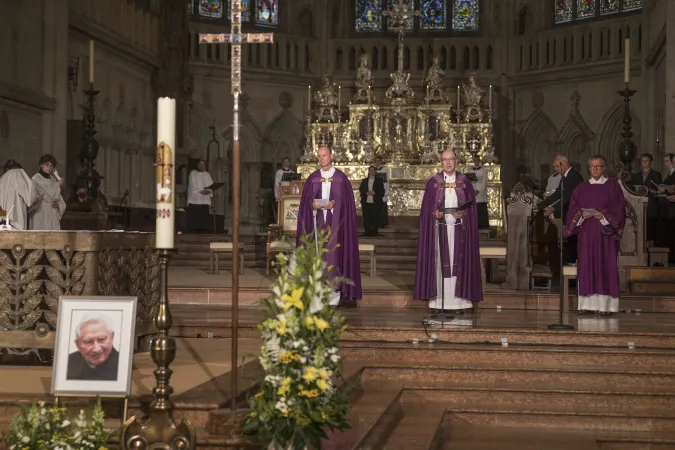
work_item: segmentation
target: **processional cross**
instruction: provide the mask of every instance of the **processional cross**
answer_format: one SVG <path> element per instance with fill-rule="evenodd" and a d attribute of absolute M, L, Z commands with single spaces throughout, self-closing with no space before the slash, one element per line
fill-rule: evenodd
<path fill-rule="evenodd" d="M 232 291 L 232 321 L 231 360 L 236 372 L 238 356 L 238 324 L 239 246 L 240 181 L 240 152 L 239 129 L 239 97 L 241 93 L 241 44 L 247 44 L 262 43 L 269 44 L 273 43 L 273 33 L 241 33 L 241 0 L 231 0 L 231 34 L 199 34 L 199 44 L 231 44 L 231 92 L 233 96 L 233 146 L 232 150 L 233 216 Z M 237 408 L 237 376 L 231 376 L 231 406 L 233 415 Z"/>

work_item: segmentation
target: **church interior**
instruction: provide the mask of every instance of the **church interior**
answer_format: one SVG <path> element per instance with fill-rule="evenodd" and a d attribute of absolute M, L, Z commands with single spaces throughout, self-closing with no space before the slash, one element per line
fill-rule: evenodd
<path fill-rule="evenodd" d="M 0 191 L 0 283 L 0 432 L 8 430 L 21 405 L 57 399 L 74 411 L 93 408 L 92 395 L 59 394 L 56 366 L 64 300 L 136 297 L 128 393 L 101 397 L 112 448 L 150 448 L 125 443 L 127 418 L 166 413 L 185 421 L 171 432 L 192 434 L 193 443 L 170 448 L 228 449 L 261 448 L 255 436 L 242 435 L 240 417 L 260 389 L 261 322 L 283 255 L 293 251 L 303 182 L 318 168 L 317 150 L 330 146 L 334 165 L 346 174 L 354 189 L 363 297 L 354 308 L 336 308 L 348 325 L 339 342 L 344 381 L 358 386 L 349 395 L 348 431 L 327 431 L 321 449 L 474 449 L 675 450 L 675 220 L 675 130 L 665 125 L 675 119 L 675 38 L 675 0 L 5 0 L 0 9 L 0 171 L 19 165 L 33 180 L 55 176 L 57 228 L 15 228 L 22 222 Z M 475 200 L 487 209 L 478 229 L 483 300 L 470 312 L 434 319 L 425 302 L 414 299 L 423 194 L 427 180 L 442 171 L 442 153 L 450 148 L 456 156 L 459 171 L 482 183 Z M 560 156 L 588 181 L 591 161 L 604 160 L 606 178 L 622 187 L 625 224 L 616 244 L 620 293 L 619 308 L 610 315 L 581 315 L 577 265 L 563 242 L 564 221 L 538 205 L 560 187 Z M 376 231 L 368 228 L 359 185 L 372 167 L 387 188 Z M 175 99 L 175 125 L 168 154 L 158 150 L 164 132 L 160 99 Z M 194 201 L 193 177 L 204 175 L 209 202 Z M 159 358 L 156 344 L 169 339 L 175 356 Z M 170 234 L 169 247 L 159 247 L 160 221 Z M 171 168 L 166 187 L 161 181 L 165 167 Z M 174 402 L 157 401 L 169 390 Z"/>

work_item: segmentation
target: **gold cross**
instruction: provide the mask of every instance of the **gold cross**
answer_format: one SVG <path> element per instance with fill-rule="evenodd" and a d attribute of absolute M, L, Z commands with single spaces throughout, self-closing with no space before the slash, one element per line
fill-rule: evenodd
<path fill-rule="evenodd" d="M 456 188 L 456 183 L 445 183 L 445 188 L 452 188 L 452 189 Z"/>
<path fill-rule="evenodd" d="M 333 180 L 332 176 L 331 178 L 321 178 L 321 182 L 332 182 Z"/>
<path fill-rule="evenodd" d="M 240 33 L 241 27 L 241 0 L 232 0 L 231 5 L 231 34 L 199 34 L 199 43 L 216 44 L 220 44 L 227 43 L 232 44 L 231 53 L 231 90 L 232 94 L 241 94 L 241 44 L 265 43 L 269 44 L 273 43 L 274 33 Z"/>

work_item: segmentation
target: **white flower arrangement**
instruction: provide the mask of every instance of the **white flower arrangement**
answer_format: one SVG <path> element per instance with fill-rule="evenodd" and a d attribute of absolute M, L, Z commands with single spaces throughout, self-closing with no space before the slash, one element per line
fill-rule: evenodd
<path fill-rule="evenodd" d="M 347 387 L 344 383 L 336 384 L 341 378 L 341 365 L 337 347 L 340 334 L 344 328 L 344 318 L 328 305 L 328 299 L 336 283 L 350 282 L 342 279 L 329 280 L 330 269 L 325 262 L 327 234 L 319 234 L 318 254 L 314 242 L 305 237 L 301 246 L 288 256 L 282 253 L 277 256 L 277 279 L 271 289 L 272 297 L 264 301 L 268 309 L 268 318 L 259 325 L 263 342 L 259 359 L 265 373 L 261 382 L 260 391 L 250 402 L 252 410 L 243 431 L 256 434 L 264 448 L 272 444 L 280 448 L 321 448 L 321 441 L 326 438 L 326 430 L 332 429 L 343 430 L 349 428 L 346 418 L 349 407 L 347 399 Z"/>
<path fill-rule="evenodd" d="M 104 427 L 104 413 L 98 398 L 91 419 L 87 419 L 84 410 L 80 410 L 79 415 L 72 419 L 68 419 L 66 408 L 58 406 L 58 398 L 53 405 L 46 405 L 45 402 L 33 403 L 30 408 L 23 408 L 22 412 L 16 415 L 13 419 L 8 432 L 3 433 L 1 441 L 10 450 L 82 450 L 86 449 L 99 450 L 108 450 L 108 441 L 111 431 Z"/>

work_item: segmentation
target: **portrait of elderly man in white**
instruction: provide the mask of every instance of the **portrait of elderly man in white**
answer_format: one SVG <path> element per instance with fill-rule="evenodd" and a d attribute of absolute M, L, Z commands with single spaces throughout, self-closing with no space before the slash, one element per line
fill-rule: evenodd
<path fill-rule="evenodd" d="M 75 343 L 78 351 L 69 354 L 66 378 L 72 380 L 116 381 L 118 377 L 119 351 L 113 347 L 114 333 L 109 318 L 102 315 L 86 315 L 75 329 Z"/>

